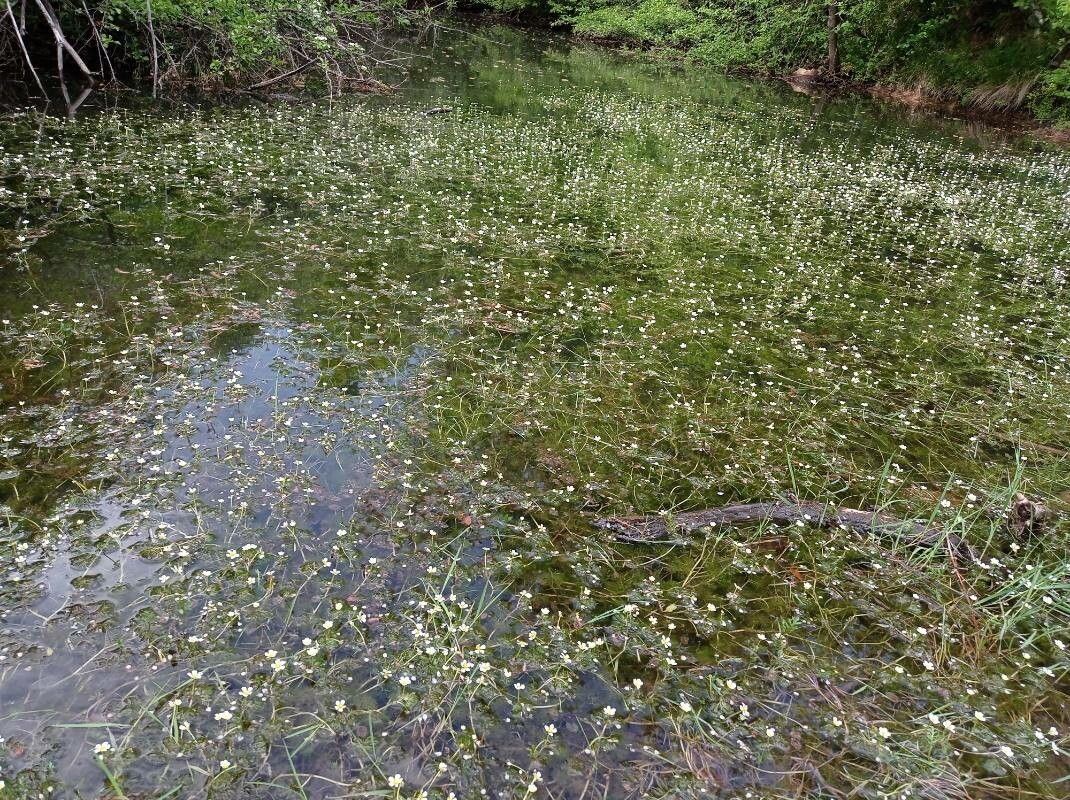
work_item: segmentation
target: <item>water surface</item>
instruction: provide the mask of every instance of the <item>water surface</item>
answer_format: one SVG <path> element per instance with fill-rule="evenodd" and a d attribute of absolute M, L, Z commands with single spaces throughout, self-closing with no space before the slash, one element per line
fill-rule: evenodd
<path fill-rule="evenodd" d="M 1070 155 L 859 100 L 828 101 L 692 69 L 636 62 L 560 39 L 488 28 L 444 32 L 413 45 L 413 71 L 395 96 L 298 105 L 97 110 L 72 122 L 25 111 L 0 126 L 0 781 L 0 797 L 707 797 L 1065 797 L 1070 606 L 1065 523 L 1036 538 L 1008 535 L 999 516 L 1018 488 L 1058 506 L 1070 496 Z M 941 549 L 812 528 L 724 530 L 677 545 L 621 546 L 591 524 L 596 515 L 684 510 L 788 495 L 923 518 L 969 539 L 985 562 L 959 565 Z"/>

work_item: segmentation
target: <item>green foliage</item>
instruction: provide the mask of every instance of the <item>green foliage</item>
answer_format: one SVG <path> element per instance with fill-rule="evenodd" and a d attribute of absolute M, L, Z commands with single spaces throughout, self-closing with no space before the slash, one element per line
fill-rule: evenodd
<path fill-rule="evenodd" d="M 546 5 L 538 0 L 486 0 L 482 5 L 500 13 L 511 14 L 516 14 L 526 12 L 531 13 L 544 14 L 549 11 Z"/>
<path fill-rule="evenodd" d="M 303 0 L 299 3 L 288 0 L 105 0 L 114 29 L 121 32 L 131 20 L 139 27 L 148 23 L 150 6 L 157 35 L 166 46 L 172 59 L 180 58 L 194 47 L 198 50 L 197 66 L 199 71 L 222 77 L 232 77 L 273 67 L 292 65 L 294 55 L 307 59 L 349 59 L 356 49 L 347 33 L 353 28 L 375 25 L 383 15 L 403 8 L 400 0 L 387 0 L 376 5 L 324 0 Z"/>
<path fill-rule="evenodd" d="M 779 68 L 817 58 L 824 44 L 824 31 L 816 23 L 823 12 L 816 2 L 809 0 L 788 5 L 780 0 L 742 0 L 735 2 L 716 0 L 692 6 L 673 0 L 642 0 L 635 6 L 606 5 L 596 8 L 579 6 L 565 17 L 577 32 L 597 37 L 637 41 L 645 45 L 688 46 L 693 57 L 704 62 L 727 67 L 745 67 L 762 70 Z"/>
<path fill-rule="evenodd" d="M 1053 121 L 1067 125 L 1070 114 L 1067 110 L 1070 106 L 1070 61 L 1064 61 L 1059 67 L 1045 74 L 1041 79 L 1041 85 L 1033 104 L 1034 110 L 1041 119 Z"/>
<path fill-rule="evenodd" d="M 114 69 L 126 76 L 154 77 L 160 84 L 176 86 L 240 86 L 272 74 L 310 64 L 319 75 L 330 74 L 336 82 L 361 74 L 367 63 L 366 51 L 360 44 L 370 29 L 404 20 L 409 13 L 403 0 L 376 0 L 360 3 L 349 0 L 86 0 L 85 4 L 52 1 L 66 38 L 81 50 L 81 56 L 103 75 Z M 54 46 L 50 28 L 31 2 L 26 38 L 40 68 Z M 1 44 L 13 31 L 1 30 Z M 98 42 L 105 46 L 107 58 L 101 57 Z M 13 70 L 23 67 L 21 60 L 11 65 Z"/>
<path fill-rule="evenodd" d="M 614 5 L 590 10 L 577 16 L 575 26 L 577 31 L 597 37 L 631 39 L 647 43 L 680 45 L 689 44 L 689 34 L 701 20 L 697 12 L 680 4 L 677 0 L 642 0 L 638 4 L 627 9 Z"/>
<path fill-rule="evenodd" d="M 1070 36 L 1070 0 L 845 0 L 838 4 L 840 22 L 837 30 L 843 75 L 852 79 L 917 87 L 936 95 L 985 108 L 1011 110 L 1025 106 L 1044 119 L 1070 120 L 1070 79 L 1063 65 Z M 691 59 L 724 68 L 761 72 L 785 72 L 800 67 L 822 67 L 827 61 L 828 4 L 817 0 L 583 0 L 512 0 L 488 0 L 499 10 L 548 13 L 581 35 L 650 47 L 684 48 Z"/>

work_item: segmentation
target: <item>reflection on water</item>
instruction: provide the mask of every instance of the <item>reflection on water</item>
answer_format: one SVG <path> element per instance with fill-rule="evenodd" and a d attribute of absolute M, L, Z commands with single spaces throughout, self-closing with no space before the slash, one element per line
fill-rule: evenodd
<path fill-rule="evenodd" d="M 73 121 L 18 114 L 3 123 L 0 297 L 0 569 L 0 797 L 420 797 L 693 797 L 708 795 L 1006 797 L 1021 789 L 1055 798 L 1066 763 L 1065 645 L 1070 618 L 1064 525 L 1042 543 L 1009 541 L 997 512 L 1017 484 L 1048 499 L 1066 491 L 1070 159 L 1062 152 L 979 138 L 953 123 L 912 120 L 866 101 L 813 98 L 674 66 L 635 63 L 558 39 L 493 28 L 439 35 L 415 45 L 412 77 L 399 95 L 322 105 L 90 112 Z M 624 548 L 590 526 L 595 513 L 693 508 L 787 493 L 928 517 L 968 535 L 994 562 L 964 568 L 896 543 L 808 529 L 720 531 L 690 548 Z"/>

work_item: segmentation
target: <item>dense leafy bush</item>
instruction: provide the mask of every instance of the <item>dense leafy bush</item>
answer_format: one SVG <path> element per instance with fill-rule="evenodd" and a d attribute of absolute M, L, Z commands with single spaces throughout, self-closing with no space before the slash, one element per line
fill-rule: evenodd
<path fill-rule="evenodd" d="M 6 12 L 0 31 L 0 54 L 13 76 L 29 72 L 28 61 L 39 71 L 52 71 L 57 27 L 72 48 L 67 52 L 71 70 L 84 71 L 83 65 L 103 79 L 110 79 L 117 71 L 124 77 L 151 77 L 156 86 L 241 86 L 282 70 L 313 71 L 328 81 L 344 81 L 362 73 L 368 61 L 366 45 L 368 34 L 386 22 L 406 18 L 404 0 L 374 0 L 365 3 L 348 0 L 93 0 L 39 5 L 33 0 L 17 13 L 19 25 Z"/>

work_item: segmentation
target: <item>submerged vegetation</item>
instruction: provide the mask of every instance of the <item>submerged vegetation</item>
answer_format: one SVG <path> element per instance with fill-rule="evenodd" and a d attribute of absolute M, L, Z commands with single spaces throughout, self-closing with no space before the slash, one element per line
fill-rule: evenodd
<path fill-rule="evenodd" d="M 318 105 L 103 112 L 72 121 L 19 111 L 0 130 L 0 798 L 784 798 L 1065 798 L 1070 740 L 1070 527 L 1066 522 L 1070 422 L 1070 157 L 1063 151 L 972 139 L 961 128 L 909 123 L 855 100 L 821 107 L 801 95 L 617 60 L 608 54 L 496 29 L 439 39 L 415 55 L 412 83 L 399 95 Z M 916 518 L 967 541 L 978 557 L 966 563 L 902 538 L 804 526 L 739 526 L 664 545 L 621 545 L 592 523 L 604 514 L 668 513 L 787 495 Z M 1041 535 L 1013 535 L 999 521 L 1016 490 L 1043 498 L 1064 517 Z M 453 114 L 419 113 L 448 102 Z"/>

